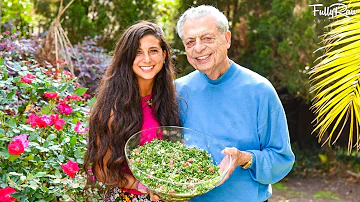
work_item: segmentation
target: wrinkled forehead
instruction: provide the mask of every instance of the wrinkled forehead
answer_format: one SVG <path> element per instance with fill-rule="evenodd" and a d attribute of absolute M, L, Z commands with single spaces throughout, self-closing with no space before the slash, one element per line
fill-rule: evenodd
<path fill-rule="evenodd" d="M 217 28 L 215 19 L 212 17 L 200 17 L 202 18 L 193 19 L 191 18 L 186 20 L 184 24 L 183 32 L 184 36 L 184 41 L 187 38 L 192 37 L 190 38 L 200 37 L 207 34 L 211 34 L 216 35 L 220 33 L 219 29 Z"/>

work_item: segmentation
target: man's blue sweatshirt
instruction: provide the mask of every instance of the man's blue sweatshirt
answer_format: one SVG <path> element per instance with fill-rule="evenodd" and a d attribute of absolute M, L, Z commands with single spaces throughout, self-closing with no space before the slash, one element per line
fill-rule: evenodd
<path fill-rule="evenodd" d="M 183 99 L 179 99 L 182 126 L 200 131 L 212 136 L 217 139 L 227 147 L 235 147 L 240 150 L 250 152 L 253 158 L 251 167 L 247 169 L 238 166 L 227 181 L 223 184 L 207 193 L 189 200 L 202 202 L 209 201 L 241 201 L 254 202 L 267 200 L 272 194 L 271 185 L 285 177 L 290 171 L 293 165 L 295 157 L 291 149 L 286 117 L 281 103 L 274 88 L 268 80 L 254 72 L 233 62 L 227 71 L 216 80 L 210 80 L 203 72 L 195 71 L 186 76 L 180 78 L 175 81 L 177 91 Z M 219 154 L 219 148 L 213 148 L 212 155 Z"/>

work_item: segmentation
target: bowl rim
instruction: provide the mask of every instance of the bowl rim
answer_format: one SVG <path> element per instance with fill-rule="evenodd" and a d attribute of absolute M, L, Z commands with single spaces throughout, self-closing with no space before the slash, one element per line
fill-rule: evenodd
<path fill-rule="evenodd" d="M 129 162 L 128 156 L 126 151 L 128 146 L 128 142 L 135 136 L 140 133 L 145 131 L 157 129 L 162 128 L 169 128 L 184 129 L 197 132 L 207 136 L 208 137 L 215 141 L 219 144 L 225 148 L 225 145 L 218 140 L 212 136 L 200 131 L 194 129 L 178 126 L 156 126 L 158 127 L 153 127 L 142 130 L 137 132 L 130 136 L 130 138 L 126 141 L 124 149 L 125 153 L 126 160 L 131 171 L 133 170 L 130 167 L 131 162 Z M 202 181 L 194 183 L 185 182 L 181 183 L 177 182 L 172 182 L 152 176 L 149 178 L 155 179 L 162 182 L 170 183 L 178 185 L 193 185 L 202 184 L 213 181 L 215 179 L 220 178 L 220 179 L 215 186 L 217 186 L 224 178 L 229 171 L 230 168 L 232 163 L 232 159 L 231 155 L 223 155 L 225 156 L 224 158 L 228 157 L 229 159 L 229 164 L 225 169 L 223 174 L 217 177 L 204 181 Z M 134 166 L 133 167 L 138 171 L 146 176 L 148 174 Z"/>

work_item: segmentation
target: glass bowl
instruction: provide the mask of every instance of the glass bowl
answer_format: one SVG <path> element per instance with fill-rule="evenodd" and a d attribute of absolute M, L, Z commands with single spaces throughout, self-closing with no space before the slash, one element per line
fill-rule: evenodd
<path fill-rule="evenodd" d="M 210 135 L 191 129 L 182 127 L 172 126 L 162 126 L 143 130 L 131 136 L 126 143 L 125 148 L 125 154 L 128 165 L 135 178 L 147 187 L 151 191 L 159 196 L 162 200 L 177 201 L 185 201 L 191 198 L 205 193 L 216 187 L 224 178 L 230 167 L 232 161 L 231 156 L 222 154 L 221 152 L 225 147 L 224 145 Z M 153 138 L 160 139 L 174 142 L 178 142 L 185 145 L 190 148 L 195 147 L 207 151 L 210 155 L 213 164 L 217 166 L 219 169 L 220 176 L 215 177 L 210 179 L 193 183 L 186 182 L 186 179 L 180 180 L 184 182 L 173 182 L 166 179 L 161 179 L 153 176 L 149 171 L 141 170 L 135 165 L 134 160 L 130 158 L 131 152 L 135 149 L 142 145 L 147 141 L 151 140 Z"/>

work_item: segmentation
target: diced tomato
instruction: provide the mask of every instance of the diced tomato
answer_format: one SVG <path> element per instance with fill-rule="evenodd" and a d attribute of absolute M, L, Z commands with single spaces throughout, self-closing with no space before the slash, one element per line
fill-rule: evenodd
<path fill-rule="evenodd" d="M 215 172 L 213 168 L 211 168 L 208 170 L 212 173 L 214 173 Z"/>

